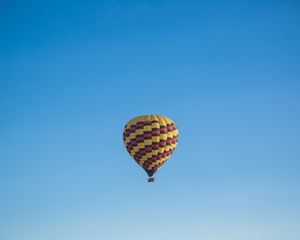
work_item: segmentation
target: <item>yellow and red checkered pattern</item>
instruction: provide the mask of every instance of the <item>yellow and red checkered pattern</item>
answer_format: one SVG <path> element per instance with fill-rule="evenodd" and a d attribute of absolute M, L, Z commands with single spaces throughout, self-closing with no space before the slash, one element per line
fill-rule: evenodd
<path fill-rule="evenodd" d="M 150 178 L 167 160 L 168 160 L 175 149 L 178 141 L 178 130 L 174 122 L 168 118 L 164 116 L 156 115 L 145 115 L 134 118 L 128 122 L 125 126 L 123 134 L 123 140 L 128 152 L 134 159 L 147 173 Z"/>

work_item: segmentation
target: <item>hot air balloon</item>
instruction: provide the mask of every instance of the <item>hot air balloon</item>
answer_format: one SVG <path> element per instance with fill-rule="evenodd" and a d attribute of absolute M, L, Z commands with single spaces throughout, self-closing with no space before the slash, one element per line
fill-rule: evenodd
<path fill-rule="evenodd" d="M 129 153 L 136 162 L 145 170 L 149 177 L 147 182 L 154 182 L 156 178 L 152 177 L 169 158 L 174 151 L 176 147 L 178 140 L 178 130 L 174 122 L 168 118 L 164 116 L 156 115 L 145 115 L 136 117 L 131 120 L 125 125 L 123 135 L 123 140 L 126 148 Z"/>

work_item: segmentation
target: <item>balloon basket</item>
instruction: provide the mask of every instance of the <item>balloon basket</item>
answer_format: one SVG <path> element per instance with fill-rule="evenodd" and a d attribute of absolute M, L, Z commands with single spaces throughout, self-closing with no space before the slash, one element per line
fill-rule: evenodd
<path fill-rule="evenodd" d="M 149 179 L 148 177 L 148 182 L 155 182 L 155 178 L 154 177 L 150 177 Z"/>

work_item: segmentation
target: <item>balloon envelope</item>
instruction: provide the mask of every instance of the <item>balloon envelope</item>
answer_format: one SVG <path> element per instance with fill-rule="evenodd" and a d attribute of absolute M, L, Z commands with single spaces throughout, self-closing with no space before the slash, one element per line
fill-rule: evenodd
<path fill-rule="evenodd" d="M 150 178 L 154 173 L 168 160 L 175 149 L 178 141 L 178 130 L 174 122 L 168 118 L 164 116 L 156 115 L 145 115 L 143 116 L 135 117 L 126 124 L 124 129 L 123 136 L 124 143 L 126 148 L 129 153 L 133 158 L 147 173 Z"/>

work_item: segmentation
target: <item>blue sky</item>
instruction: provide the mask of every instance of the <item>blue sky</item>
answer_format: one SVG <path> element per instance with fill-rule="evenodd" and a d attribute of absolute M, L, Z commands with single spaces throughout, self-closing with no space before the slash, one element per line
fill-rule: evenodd
<path fill-rule="evenodd" d="M 300 236 L 300 145 L 300 66 L 300 4 L 296 1 L 174 1 L 91 1 L 0 1 L 0 239 L 7 240 L 100 240 L 138 239 L 151 240 L 181 239 L 232 240 L 298 240 Z M 123 145 L 122 132 L 125 123 L 134 116 L 151 113 L 165 115 L 175 121 L 180 131 L 179 144 L 171 159 L 156 175 L 157 183 L 149 184 L 145 173 L 130 157 Z"/>

